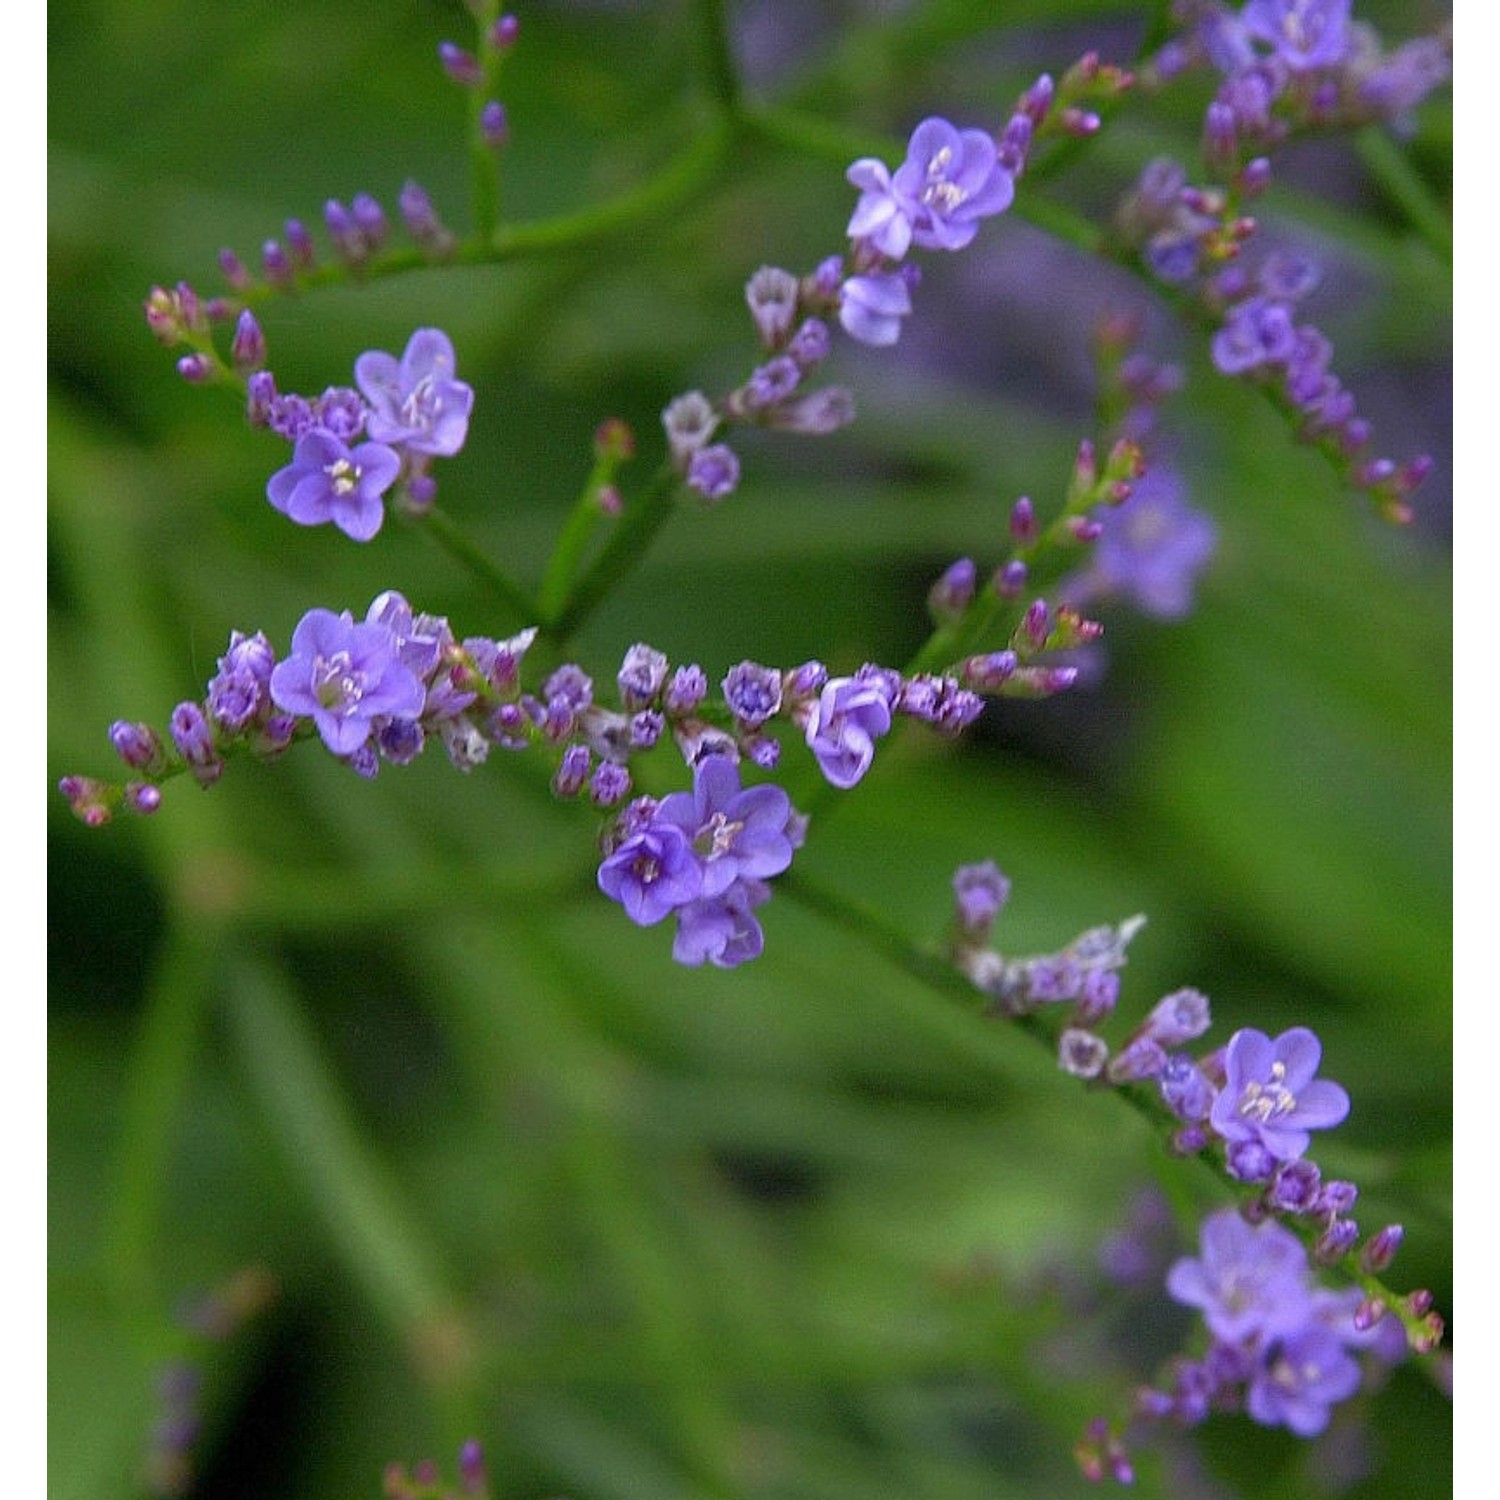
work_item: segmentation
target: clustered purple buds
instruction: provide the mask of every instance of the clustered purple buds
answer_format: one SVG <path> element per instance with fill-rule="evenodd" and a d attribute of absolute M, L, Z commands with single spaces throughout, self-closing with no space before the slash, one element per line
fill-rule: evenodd
<path fill-rule="evenodd" d="M 1425 455 L 1403 464 L 1370 456 L 1371 425 L 1358 414 L 1354 398 L 1331 369 L 1332 346 L 1319 329 L 1296 320 L 1296 303 L 1316 286 L 1316 267 L 1304 257 L 1270 253 L 1252 272 L 1237 260 L 1255 229 L 1254 221 L 1236 216 L 1231 195 L 1217 189 L 1189 187 L 1183 169 L 1168 160 L 1150 163 L 1116 211 L 1116 228 L 1158 278 L 1189 293 L 1219 325 L 1211 340 L 1212 361 L 1220 372 L 1265 387 L 1290 417 L 1300 438 L 1323 447 L 1351 484 L 1368 492 L 1387 519 L 1404 523 L 1412 518 L 1408 499 L 1431 466 Z"/>
<path fill-rule="evenodd" d="M 388 1464 L 383 1475 L 382 1494 L 386 1500 L 487 1500 L 491 1494 L 489 1474 L 484 1449 L 477 1439 L 469 1439 L 460 1448 L 457 1460 L 457 1488 L 443 1480 L 439 1465 L 433 1460 L 423 1460 L 410 1467 L 398 1462 Z"/>
<path fill-rule="evenodd" d="M 1208 111 L 1226 117 L 1220 131 L 1239 140 L 1230 164 L 1247 150 L 1265 150 L 1300 129 L 1356 126 L 1378 120 L 1402 123 L 1423 99 L 1452 76 L 1452 24 L 1386 52 L 1372 28 L 1351 18 L 1351 0 L 1248 0 L 1238 12 L 1219 0 L 1200 0 L 1183 10 L 1189 29 L 1166 44 L 1147 71 L 1160 82 L 1190 67 L 1207 65 L 1224 78 Z"/>

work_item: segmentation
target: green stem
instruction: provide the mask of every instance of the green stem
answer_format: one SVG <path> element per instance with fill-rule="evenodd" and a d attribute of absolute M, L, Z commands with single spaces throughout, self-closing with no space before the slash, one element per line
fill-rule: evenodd
<path fill-rule="evenodd" d="M 570 594 L 555 614 L 543 617 L 543 631 L 556 644 L 562 644 L 575 633 L 615 586 L 646 552 L 655 537 L 673 513 L 681 479 L 669 466 L 663 466 L 639 500 L 627 508 L 599 554 L 578 580 Z"/>
<path fill-rule="evenodd" d="M 355 1121 L 284 978 L 266 963 L 239 949 L 225 989 L 224 1006 L 232 1037 L 273 1132 L 279 1137 L 288 1169 L 304 1186 L 310 1207 L 323 1223 L 334 1248 L 433 1391 L 446 1426 L 460 1435 L 477 1430 L 469 1392 L 474 1361 L 469 1332 L 428 1246 L 380 1165 L 366 1151 Z"/>
<path fill-rule="evenodd" d="M 481 549 L 446 512 L 435 506 L 413 519 L 418 527 L 471 571 L 511 613 L 517 625 L 534 624 L 540 615 L 537 602 Z"/>
<path fill-rule="evenodd" d="M 584 553 L 606 519 L 606 513 L 600 505 L 600 488 L 605 476 L 613 472 L 613 465 L 600 462 L 596 465 L 566 521 L 545 572 L 539 595 L 540 619 L 554 619 L 566 605 L 569 591 L 579 570 Z"/>
<path fill-rule="evenodd" d="M 481 82 L 470 90 L 469 143 L 472 216 L 476 235 L 481 242 L 488 243 L 493 240 L 499 217 L 499 152 L 485 140 L 481 122 L 484 107 L 493 97 L 501 57 L 488 38 L 499 11 L 499 0 L 483 0 L 473 11 L 477 26 L 478 42 L 475 53 L 483 74 Z"/>
<path fill-rule="evenodd" d="M 1453 257 L 1453 240 L 1449 214 L 1435 199 L 1428 185 L 1414 167 L 1407 153 L 1393 140 L 1385 126 L 1371 125 L 1357 132 L 1354 139 L 1355 149 L 1366 169 L 1384 194 L 1405 216 L 1410 225 L 1450 269 Z"/>
<path fill-rule="evenodd" d="M 740 84 L 734 61 L 724 0 L 697 0 L 696 7 L 699 18 L 705 75 L 710 94 L 728 115 L 733 115 L 740 106 Z"/>
<path fill-rule="evenodd" d="M 153 1281 L 154 1252 L 165 1221 L 163 1206 L 170 1178 L 170 1162 L 204 1018 L 204 999 L 219 957 L 219 925 L 202 912 L 173 918 L 146 994 L 144 1014 L 128 1071 L 112 1196 L 105 1233 L 105 1256 L 112 1282 L 125 1305 L 143 1303 L 155 1297 Z"/>

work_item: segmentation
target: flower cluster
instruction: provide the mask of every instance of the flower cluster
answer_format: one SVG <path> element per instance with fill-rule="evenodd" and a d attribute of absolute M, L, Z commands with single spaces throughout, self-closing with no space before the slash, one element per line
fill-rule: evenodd
<path fill-rule="evenodd" d="M 1094 507 L 1090 514 L 1099 531 L 1086 563 L 1063 580 L 1058 591 L 1062 602 L 1077 609 L 1107 599 L 1124 600 L 1144 614 L 1162 620 L 1177 620 L 1190 613 L 1198 580 L 1217 548 L 1217 529 L 1211 517 L 1188 504 L 1184 480 L 1174 465 L 1158 453 L 1158 407 L 1182 384 L 1178 367 L 1157 363 L 1136 346 L 1141 332 L 1138 320 L 1118 315 L 1103 321 L 1097 335 L 1100 406 L 1111 428 L 1139 448 L 1145 470 L 1130 482 L 1128 495 Z"/>
<path fill-rule="evenodd" d="M 1357 126 L 1374 121 L 1403 122 L 1430 93 L 1450 78 L 1452 67 L 1451 25 L 1387 51 L 1373 29 L 1351 17 L 1352 0 L 1247 0 L 1238 11 L 1219 0 L 1188 0 L 1178 7 L 1188 26 L 1156 55 L 1147 76 L 1164 82 L 1190 67 L 1207 65 L 1224 78 L 1206 114 L 1204 133 L 1232 155 L 1240 149 L 1263 150 L 1276 145 L 1297 129 Z"/>
<path fill-rule="evenodd" d="M 1140 1415 L 1194 1426 L 1215 1410 L 1244 1410 L 1257 1424 L 1285 1428 L 1301 1437 L 1313 1437 L 1327 1428 L 1332 1407 L 1353 1395 L 1364 1381 L 1356 1355 L 1364 1350 L 1389 1363 L 1400 1360 L 1407 1343 L 1396 1318 L 1371 1318 L 1359 1287 L 1336 1292 L 1317 1285 L 1305 1246 L 1297 1236 L 1271 1219 L 1254 1224 L 1232 1209 L 1211 1214 L 1201 1226 L 1199 1255 L 1178 1260 L 1169 1271 L 1166 1288 L 1175 1301 L 1200 1311 L 1210 1339 L 1200 1357 L 1175 1360 L 1167 1389 L 1143 1389 L 1137 1397 Z"/>
<path fill-rule="evenodd" d="M 1184 1049 L 1210 1030 L 1208 997 L 1189 987 L 1170 993 L 1113 1049 L 1100 1032 L 1116 1010 L 1127 947 L 1145 919 L 1090 929 L 1054 954 L 1007 959 L 989 944 L 991 931 L 1010 894 L 1010 883 L 991 860 L 957 869 L 949 955 L 962 973 L 989 998 L 992 1013 L 1017 1019 L 1071 1007 L 1054 1032 L 1060 1069 L 1093 1085 L 1130 1088 L 1143 1107 L 1167 1125 L 1175 1155 L 1214 1152 L 1232 1183 L 1256 1190 L 1240 1211 L 1217 1212 L 1203 1223 L 1201 1258 L 1176 1263 L 1167 1286 L 1174 1299 L 1202 1310 L 1213 1342 L 1204 1357 L 1175 1363 L 1171 1390 L 1142 1392 L 1137 1415 L 1196 1424 L 1215 1409 L 1244 1408 L 1255 1421 L 1310 1436 L 1324 1429 L 1331 1405 L 1352 1395 L 1362 1380 L 1351 1351 L 1374 1348 L 1390 1361 L 1435 1347 L 1443 1329 L 1424 1291 L 1397 1300 L 1373 1280 L 1390 1265 L 1403 1237 L 1400 1225 L 1387 1225 L 1359 1246 L 1359 1228 L 1350 1214 L 1358 1195 L 1354 1183 L 1326 1178 L 1305 1155 L 1312 1132 L 1337 1126 L 1349 1114 L 1350 1098 L 1340 1085 L 1318 1077 L 1322 1044 L 1309 1028 L 1295 1027 L 1274 1038 L 1250 1027 L 1236 1031 L 1225 1047 L 1195 1058 Z M 1128 1483 L 1129 1461 L 1121 1439 L 1100 1421 L 1079 1445 L 1080 1464 L 1095 1479 L 1109 1473 Z M 1362 1283 L 1334 1292 L 1315 1284 L 1313 1268 L 1339 1266 Z M 1303 1226 L 1304 1237 L 1276 1221 Z"/>
<path fill-rule="evenodd" d="M 1117 95 L 1129 86 L 1129 76 L 1089 54 L 1065 74 L 1060 86 L 1044 74 L 1022 96 L 1006 126 L 998 135 L 931 116 L 914 127 L 903 163 L 893 171 L 877 158 L 860 158 L 845 173 L 860 195 L 848 224 L 849 254 L 830 256 L 803 278 L 775 266 L 762 266 L 748 281 L 745 294 L 760 342 L 770 357 L 740 386 L 716 403 L 699 390 L 683 394 L 665 408 L 663 419 L 673 464 L 688 486 L 711 504 L 731 494 L 739 482 L 739 462 L 730 446 L 712 440 L 721 425 L 743 423 L 815 435 L 834 431 L 854 418 L 853 399 L 844 387 L 807 388 L 806 379 L 831 348 L 829 319 L 835 318 L 856 341 L 881 348 L 896 344 L 920 277 L 917 267 L 904 259 L 911 248 L 960 251 L 973 242 L 981 222 L 1010 207 L 1034 142 L 1045 129 L 1081 137 L 1099 130 L 1100 117 L 1073 101 Z"/>
<path fill-rule="evenodd" d="M 1332 344 L 1316 326 L 1296 321 L 1296 304 L 1316 287 L 1319 270 L 1308 257 L 1281 252 L 1266 253 L 1255 266 L 1240 263 L 1241 250 L 1256 232 L 1255 220 L 1239 216 L 1237 202 L 1253 181 L 1258 191 L 1269 182 L 1269 167 L 1262 158 L 1239 173 L 1232 191 L 1191 186 L 1181 166 L 1164 158 L 1149 163 L 1117 211 L 1115 228 L 1158 280 L 1178 289 L 1215 328 L 1211 342 L 1212 361 L 1219 372 L 1262 386 L 1289 415 L 1300 438 L 1323 447 L 1353 486 L 1368 492 L 1387 518 L 1401 523 L 1411 518 L 1408 499 L 1432 466 L 1425 455 L 1402 464 L 1370 454 L 1372 427 L 1357 411 L 1355 399 L 1331 368 Z"/>
<path fill-rule="evenodd" d="M 417 510 L 431 504 L 436 487 L 428 471 L 433 458 L 457 455 L 465 442 L 473 399 L 472 388 L 455 377 L 456 363 L 451 340 L 439 329 L 417 329 L 399 360 L 384 351 L 366 351 L 354 363 L 357 391 L 334 387 L 315 401 L 277 391 L 272 373 L 261 369 L 249 377 L 248 417 L 295 444 L 292 462 L 272 475 L 266 493 L 273 507 L 302 526 L 331 522 L 354 540 L 367 541 L 379 531 L 384 519 L 383 495 L 399 481 L 408 505 Z M 349 446 L 364 431 L 370 440 Z"/>
<path fill-rule="evenodd" d="M 742 789 L 738 766 L 728 755 L 710 754 L 695 765 L 693 790 L 657 799 L 642 797 L 629 804 L 605 839 L 607 854 L 598 872 L 599 889 L 623 906 L 630 919 L 641 926 L 654 925 L 673 913 L 678 921 L 672 956 L 680 963 L 731 968 L 760 955 L 764 935 L 752 911 L 770 898 L 766 880 L 786 870 L 805 832 L 805 820 L 794 813 L 784 791 L 768 784 Z"/>
<path fill-rule="evenodd" d="M 414 760 L 434 736 L 460 771 L 481 765 L 493 748 L 540 751 L 554 759 L 553 792 L 614 812 L 598 884 L 641 926 L 679 916 L 674 954 L 682 963 L 732 966 L 759 955 L 763 937 L 751 912 L 767 898 L 765 879 L 786 869 L 805 827 L 778 787 L 740 788 L 740 761 L 770 770 L 779 763 L 783 743 L 772 731 L 780 723 L 799 736 L 830 785 L 847 790 L 863 779 L 897 717 L 915 718 L 944 734 L 957 734 L 979 717 L 986 693 L 1031 695 L 1062 689 L 1072 680 L 1066 670 L 1027 665 L 1014 650 L 974 657 L 962 663 L 962 678 L 865 664 L 851 676 L 834 676 L 816 660 L 786 671 L 747 660 L 731 666 L 712 702 L 707 675 L 696 662 L 673 667 L 664 654 L 642 642 L 629 647 L 614 678 L 618 708 L 596 701 L 593 679 L 575 662 L 558 666 L 533 690 L 522 681 L 525 658 L 538 632 L 531 627 L 507 639 L 456 637 L 444 618 L 414 612 L 402 594 L 387 590 L 357 622 L 350 611 L 311 610 L 297 623 L 286 658 L 279 660 L 265 635 L 234 633 L 202 700 L 179 703 L 163 736 L 146 723 L 116 722 L 110 740 L 133 777 L 122 786 L 85 777 L 65 777 L 61 789 L 83 822 L 100 825 L 121 807 L 148 814 L 160 806 L 160 784 L 185 771 L 205 787 L 217 781 L 232 753 L 271 760 L 296 740 L 313 738 L 362 777 Z M 669 737 L 694 775 L 693 792 L 633 799 L 631 761 Z M 1058 640 L 1074 615 L 1051 620 L 1038 600 L 1027 658 Z"/>

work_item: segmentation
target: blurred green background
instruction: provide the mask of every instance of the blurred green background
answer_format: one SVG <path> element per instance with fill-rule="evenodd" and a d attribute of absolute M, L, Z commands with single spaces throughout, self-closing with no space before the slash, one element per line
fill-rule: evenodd
<path fill-rule="evenodd" d="M 1085 1494 L 1068 1452 L 1083 1424 L 1152 1374 L 1186 1324 L 1158 1291 L 1121 1299 L 1100 1282 L 1097 1250 L 1156 1171 L 1201 1209 L 1217 1201 L 1209 1174 L 1169 1163 L 1120 1101 L 1076 1090 L 1024 1036 L 983 1020 L 785 895 L 764 910 L 765 957 L 732 974 L 676 968 L 664 929 L 636 930 L 594 890 L 594 817 L 551 800 L 537 767 L 499 755 L 465 779 L 437 752 L 368 784 L 307 749 L 270 768 L 237 761 L 210 795 L 173 783 L 159 816 L 85 831 L 54 794 L 49 816 L 51 1493 L 58 1500 L 146 1495 L 174 1403 L 162 1375 L 186 1360 L 200 1372 L 194 1494 L 344 1500 L 378 1493 L 383 1466 L 486 1443 L 497 1496 L 629 1500 L 725 1496 L 931 1500 Z M 1393 1282 L 1451 1296 L 1449 273 L 1345 139 L 1293 150 L 1264 208 L 1269 233 L 1317 250 L 1328 275 L 1310 304 L 1385 452 L 1437 454 L 1414 529 L 1391 532 L 1125 273 L 1088 262 L 1010 214 L 965 257 L 928 258 L 916 316 L 898 351 L 839 348 L 861 419 L 833 440 L 746 439 L 741 491 L 710 515 L 685 510 L 575 646 L 602 682 L 636 639 L 721 675 L 733 661 L 905 661 L 925 635 L 925 589 L 956 555 L 996 562 L 1015 495 L 1055 507 L 1091 411 L 1090 334 L 1105 309 L 1132 305 L 1190 380 L 1164 414 L 1193 502 L 1216 517 L 1221 544 L 1192 619 L 1170 627 L 1107 611 L 1108 675 L 1052 704 L 1001 706 L 960 746 L 907 735 L 815 825 L 797 868 L 927 946 L 941 939 L 955 864 L 993 857 L 1015 882 L 997 939 L 1009 953 L 1053 949 L 1085 926 L 1146 911 L 1121 1003 L 1127 1019 L 1183 983 L 1212 996 L 1218 1027 L 1314 1025 L 1355 1110 L 1317 1159 L 1362 1184 L 1361 1225 L 1406 1224 Z M 389 586 L 471 635 L 515 627 L 424 535 L 393 521 L 370 547 L 284 523 L 262 496 L 285 451 L 217 393 L 185 388 L 139 314 L 154 281 L 216 287 L 221 244 L 250 258 L 286 217 L 419 178 L 450 224 L 466 225 L 461 95 L 435 65 L 436 43 L 470 36 L 461 6 L 432 0 L 226 6 L 214 0 L 55 0 L 50 7 L 50 775 L 114 772 L 105 729 L 200 694 L 233 627 L 285 642 L 308 607 L 363 608 Z M 852 199 L 839 163 L 746 141 L 694 202 L 581 254 L 419 274 L 267 304 L 263 318 L 281 387 L 316 392 L 424 324 L 448 329 L 477 402 L 468 448 L 440 471 L 445 506 L 518 574 L 536 580 L 607 415 L 635 424 L 648 472 L 668 398 L 737 384 L 754 358 L 741 286 L 767 260 L 800 271 L 840 248 Z M 1028 81 L 1093 46 L 1128 61 L 1149 7 L 1106 3 L 844 3 L 729 5 L 745 87 L 895 149 L 925 112 L 997 124 Z M 518 4 L 523 40 L 505 68 L 504 218 L 519 223 L 606 200 L 662 165 L 708 121 L 699 8 L 661 4 Z M 1229 1418 L 1140 1456 L 1141 1495 L 1401 1497 L 1447 1491 L 1450 1409 L 1420 1370 L 1403 1367 L 1312 1445 Z M 1192 157 L 1203 85 L 1127 109 L 1045 194 L 1096 213 L 1159 151 Z M 1400 149 L 1432 194 L 1447 194 L 1452 132 L 1444 93 Z M 1393 40 L 1444 18 L 1442 6 L 1359 5 Z M 191 1331 L 213 1291 L 247 1313 L 227 1338 Z"/>

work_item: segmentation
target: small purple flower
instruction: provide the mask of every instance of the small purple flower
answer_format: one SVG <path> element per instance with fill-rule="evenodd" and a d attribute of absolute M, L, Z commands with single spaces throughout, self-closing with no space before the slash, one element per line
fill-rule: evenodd
<path fill-rule="evenodd" d="M 701 895 L 708 899 L 720 897 L 741 877 L 761 879 L 781 873 L 791 864 L 793 849 L 785 831 L 792 811 L 786 793 L 776 786 L 764 785 L 742 789 L 737 765 L 724 756 L 710 756 L 694 766 L 694 791 L 671 794 L 660 802 L 654 822 L 679 828 L 702 866 Z"/>
<path fill-rule="evenodd" d="M 382 351 L 369 351 L 359 356 L 355 364 L 355 380 L 370 406 L 367 431 L 375 442 L 403 446 L 413 452 L 450 458 L 459 452 L 465 442 L 473 400 L 472 388 L 455 378 L 456 360 L 450 339 L 439 329 L 419 329 L 412 335 L 400 360 Z"/>
<path fill-rule="evenodd" d="M 1307 1254 L 1299 1238 L 1272 1220 L 1252 1227 L 1235 1210 L 1225 1210 L 1206 1217 L 1201 1228 L 1198 1259 L 1185 1257 L 1172 1264 L 1166 1281 L 1167 1291 L 1175 1301 L 1200 1310 L 1211 1333 L 1231 1343 L 1288 1332 L 1305 1326 L 1312 1312 Z"/>
<path fill-rule="evenodd" d="M 916 205 L 911 218 L 913 243 L 926 249 L 958 250 L 968 245 L 977 233 L 979 220 L 1006 210 L 1014 198 L 1014 184 L 1008 172 L 999 164 L 997 143 L 986 131 L 974 129 L 959 130 L 945 120 L 935 117 L 920 122 L 909 141 L 907 159 L 891 178 L 894 191 L 903 202 Z"/>
<path fill-rule="evenodd" d="M 1344 60 L 1349 48 L 1349 21 L 1351 0 L 1247 0 L 1239 19 L 1250 37 L 1270 45 L 1276 57 L 1293 72 L 1336 65 Z"/>
<path fill-rule="evenodd" d="M 912 243 L 927 249 L 960 250 L 974 239 L 980 219 L 1006 210 L 1015 195 L 1011 176 L 1000 163 L 997 143 L 987 132 L 976 129 L 960 130 L 941 118 L 931 117 L 918 124 L 910 139 L 905 160 L 893 175 L 875 158 L 861 158 L 848 169 L 847 180 L 862 192 L 847 229 L 851 238 L 867 242 L 890 260 L 901 260 Z"/>
<path fill-rule="evenodd" d="M 352 449 L 328 431 L 314 427 L 297 440 L 292 463 L 271 476 L 266 493 L 273 507 L 301 525 L 313 525 L 331 522 L 354 540 L 367 541 L 379 531 L 385 515 L 381 496 L 397 479 L 401 460 L 392 449 L 372 440 Z"/>
<path fill-rule="evenodd" d="M 1213 363 L 1222 374 L 1235 375 L 1288 364 L 1297 350 L 1297 336 L 1293 325 L 1291 308 L 1285 303 L 1261 296 L 1249 298 L 1233 307 L 1223 326 L 1214 335 L 1210 345 Z"/>
<path fill-rule="evenodd" d="M 780 710 L 782 697 L 782 680 L 780 671 L 749 661 L 744 661 L 731 668 L 722 685 L 725 701 L 739 724 L 752 729 L 758 728 Z"/>
<path fill-rule="evenodd" d="M 719 423 L 719 416 L 713 405 L 702 392 L 694 390 L 674 398 L 662 412 L 662 420 L 674 463 L 680 471 L 685 472 L 691 457 L 708 443 Z"/>
<path fill-rule="evenodd" d="M 195 778 L 205 787 L 214 783 L 222 772 L 223 763 L 217 748 L 212 729 L 198 703 L 186 701 L 174 708 L 169 720 L 169 729 L 174 745 Z"/>
<path fill-rule="evenodd" d="M 733 450 L 724 444 L 714 444 L 695 450 L 687 462 L 686 483 L 707 501 L 716 502 L 730 495 L 738 486 L 740 475 L 739 461 Z"/>
<path fill-rule="evenodd" d="M 692 712 L 706 697 L 708 689 L 707 677 L 696 663 L 677 667 L 664 691 L 663 706 L 669 715 L 681 716 Z"/>
<path fill-rule="evenodd" d="M 849 678 L 839 678 L 828 681 L 812 708 L 806 727 L 806 740 L 827 780 L 839 789 L 851 788 L 864 776 L 873 761 L 875 740 L 888 732 L 892 722 L 889 696 L 876 683 Z"/>
<path fill-rule="evenodd" d="M 789 334 L 796 315 L 800 286 L 797 278 L 787 271 L 772 266 L 762 266 L 750 279 L 745 288 L 746 299 L 762 343 L 768 349 L 780 348 Z"/>
<path fill-rule="evenodd" d="M 1263 1426 L 1284 1426 L 1300 1437 L 1313 1437 L 1326 1430 L 1332 1405 L 1354 1395 L 1360 1384 L 1360 1369 L 1335 1333 L 1314 1323 L 1269 1344 L 1251 1376 L 1246 1397 L 1246 1411 L 1252 1419 Z"/>
<path fill-rule="evenodd" d="M 955 872 L 952 883 L 958 922 L 967 934 L 978 938 L 986 935 L 1010 894 L 1010 882 L 991 859 L 979 863 L 961 866 Z"/>
<path fill-rule="evenodd" d="M 616 677 L 622 705 L 629 710 L 644 709 L 654 702 L 662 690 L 669 664 L 665 654 L 644 643 L 636 643 L 627 649 Z"/>
<path fill-rule="evenodd" d="M 807 435 L 825 435 L 847 425 L 854 419 L 855 411 L 853 396 L 846 387 L 830 386 L 816 389 L 764 412 L 761 420 L 770 428 Z"/>
<path fill-rule="evenodd" d="M 237 631 L 232 635 L 228 652 L 218 660 L 219 672 L 208 685 L 206 704 L 209 717 L 228 732 L 237 733 L 270 709 L 269 681 L 275 662 L 274 652 L 262 633 L 247 637 Z"/>
<path fill-rule="evenodd" d="M 877 347 L 886 347 L 895 344 L 899 338 L 902 319 L 912 312 L 909 284 L 904 276 L 892 273 L 853 275 L 842 284 L 839 307 L 839 319 L 846 331 L 858 341 Z"/>
<path fill-rule="evenodd" d="M 367 610 L 366 623 L 381 625 L 391 632 L 400 661 L 417 677 L 425 681 L 433 674 L 453 640 L 446 620 L 425 615 L 415 616 L 405 597 L 393 589 L 378 595 Z"/>
<path fill-rule="evenodd" d="M 1139 480 L 1123 504 L 1095 510 L 1101 529 L 1090 566 L 1067 582 L 1063 595 L 1074 606 L 1100 596 L 1121 595 L 1147 615 L 1166 620 L 1183 618 L 1191 609 L 1196 580 L 1213 556 L 1217 543 L 1217 530 L 1212 518 L 1188 505 L 1176 472 L 1156 464 Z"/>
<path fill-rule="evenodd" d="M 1334 1127 L 1346 1117 L 1351 1103 L 1345 1090 L 1336 1083 L 1315 1078 L 1321 1058 L 1321 1044 L 1313 1031 L 1298 1026 L 1273 1039 L 1251 1027 L 1235 1032 L 1225 1051 L 1225 1084 L 1212 1110 L 1211 1125 L 1230 1144 L 1255 1140 L 1279 1161 L 1298 1158 L 1307 1150 L 1310 1130 Z"/>
<path fill-rule="evenodd" d="M 791 355 L 779 355 L 763 365 L 756 368 L 741 392 L 741 400 L 745 409 L 754 412 L 777 406 L 794 393 L 802 379 L 802 368 Z"/>
<path fill-rule="evenodd" d="M 761 881 L 741 879 L 717 897 L 697 900 L 679 909 L 673 949 L 674 960 L 687 966 L 699 966 L 706 961 L 720 968 L 734 968 L 759 956 L 764 946 L 763 931 L 751 910 L 769 898 L 769 892 Z"/>
<path fill-rule="evenodd" d="M 277 706 L 288 712 L 312 717 L 327 748 L 336 755 L 348 756 L 365 744 L 377 719 L 388 717 L 417 717 L 422 711 L 425 695 L 420 681 L 399 658 L 396 640 L 389 629 L 377 623 L 354 624 L 349 611 L 339 614 L 316 608 L 305 614 L 293 633 L 291 655 L 275 667 L 270 678 L 270 693 Z"/>
<path fill-rule="evenodd" d="M 654 816 L 648 824 L 625 838 L 600 866 L 597 879 L 603 893 L 623 905 L 629 918 L 639 926 L 655 925 L 673 911 L 700 897 L 703 880 L 703 871 L 683 830 L 674 823 L 657 821 Z"/>
<path fill-rule="evenodd" d="M 358 437 L 364 430 L 368 414 L 364 401 L 355 390 L 345 387 L 330 387 L 311 405 L 315 424 L 346 443 Z"/>
<path fill-rule="evenodd" d="M 1208 1119 L 1216 1094 L 1213 1086 L 1193 1060 L 1186 1055 L 1178 1054 L 1167 1058 L 1157 1078 L 1157 1084 L 1164 1102 L 1180 1120 L 1192 1124 Z"/>

